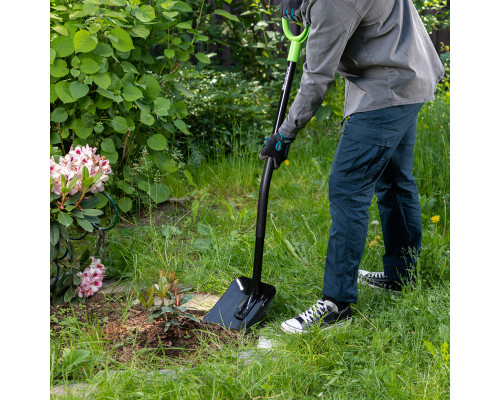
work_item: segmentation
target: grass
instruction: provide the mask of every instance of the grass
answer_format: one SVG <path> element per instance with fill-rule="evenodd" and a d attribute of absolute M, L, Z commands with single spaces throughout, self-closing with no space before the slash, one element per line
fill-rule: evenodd
<path fill-rule="evenodd" d="M 159 371 L 158 356 L 144 354 L 126 364 L 116 363 L 107 352 L 100 335 L 100 325 L 81 327 L 69 312 L 65 320 L 67 327 L 63 336 L 53 337 L 51 348 L 52 359 L 51 384 L 64 384 L 74 380 L 87 383 L 96 389 L 95 398 L 208 399 L 346 399 L 449 399 L 449 220 L 449 97 L 440 94 L 435 101 L 426 105 L 421 113 L 414 170 L 422 200 L 424 236 L 418 272 L 420 278 L 416 288 L 396 295 L 359 286 L 359 303 L 353 306 L 354 321 L 350 327 L 326 331 L 314 330 L 300 337 L 283 335 L 278 327 L 282 321 L 304 310 L 321 295 L 324 261 L 330 224 L 327 190 L 328 174 L 340 133 L 339 125 L 329 121 L 310 124 L 293 145 L 289 167 L 283 166 L 274 173 L 269 198 L 263 280 L 277 287 L 277 294 L 260 326 L 254 332 L 276 341 L 277 345 L 269 350 L 256 349 L 254 344 L 242 336 L 239 349 L 220 346 L 215 350 L 207 343 L 218 339 L 210 337 L 192 358 L 193 366 L 167 361 L 176 374 L 169 377 Z M 222 294 L 233 279 L 241 275 L 251 276 L 256 213 L 256 202 L 263 164 L 256 156 L 255 149 L 240 149 L 235 155 L 208 161 L 192 172 L 197 186 L 191 191 L 199 205 L 199 210 L 180 208 L 176 218 L 157 225 L 149 224 L 109 231 L 109 252 L 115 264 L 108 270 L 138 285 L 148 285 L 156 278 L 159 268 L 175 269 L 181 283 L 190 283 L 194 290 Z M 371 224 L 361 269 L 380 270 L 383 245 L 380 228 Z M 375 201 L 370 206 L 370 221 L 379 219 Z M 240 358 L 243 350 L 254 351 L 253 356 L 247 360 Z M 210 354 L 203 363 L 195 363 L 201 354 Z M 432 215 L 440 215 L 438 224 L 429 221 Z"/>

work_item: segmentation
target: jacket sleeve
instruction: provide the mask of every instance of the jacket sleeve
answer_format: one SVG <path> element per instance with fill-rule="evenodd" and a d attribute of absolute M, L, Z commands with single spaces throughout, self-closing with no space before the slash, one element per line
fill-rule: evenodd
<path fill-rule="evenodd" d="M 362 18 L 348 0 L 304 0 L 302 8 L 303 16 L 310 29 L 306 47 L 306 61 L 303 66 L 303 71 L 299 90 L 290 108 L 287 116 L 279 129 L 280 133 L 287 137 L 293 138 L 308 123 L 322 103 L 326 92 L 333 82 L 340 59 L 348 41 L 359 24 Z"/>

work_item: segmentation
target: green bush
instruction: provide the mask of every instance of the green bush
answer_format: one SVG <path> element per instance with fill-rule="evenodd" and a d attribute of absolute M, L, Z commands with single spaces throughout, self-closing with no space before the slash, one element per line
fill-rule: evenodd
<path fill-rule="evenodd" d="M 278 87 L 278 82 L 274 85 L 265 85 L 254 79 L 246 79 L 241 72 L 219 72 L 211 70 L 198 71 L 194 70 L 186 71 L 182 73 L 185 84 L 195 95 L 190 99 L 189 109 L 190 113 L 185 120 L 188 127 L 195 137 L 197 149 L 204 155 L 212 156 L 221 152 L 228 153 L 242 146 L 247 148 L 253 144 L 257 138 L 251 132 L 271 131 L 281 87 Z M 264 139 L 262 135 L 257 140 Z"/>
<path fill-rule="evenodd" d="M 130 211 L 133 197 L 140 193 L 146 193 L 157 203 L 167 199 L 171 191 L 166 182 L 151 183 L 136 173 L 137 167 L 133 162 L 142 159 L 146 151 L 158 170 L 167 175 L 177 171 L 178 165 L 171 156 L 171 148 L 177 137 L 191 135 L 184 121 L 188 114 L 187 99 L 195 95 L 181 83 L 180 72 L 190 59 L 202 66 L 211 62 L 208 56 L 194 49 L 198 42 L 208 40 L 197 27 L 200 19 L 193 21 L 196 16 L 190 5 L 182 1 L 160 0 L 151 5 L 145 0 L 51 0 L 50 83 L 51 118 L 51 145 L 60 147 L 64 155 L 70 146 L 88 144 L 97 147 L 100 154 L 109 159 L 115 176 L 110 181 L 111 186 L 126 194 L 118 203 L 123 212 Z M 150 48 L 157 54 L 152 56 Z"/>

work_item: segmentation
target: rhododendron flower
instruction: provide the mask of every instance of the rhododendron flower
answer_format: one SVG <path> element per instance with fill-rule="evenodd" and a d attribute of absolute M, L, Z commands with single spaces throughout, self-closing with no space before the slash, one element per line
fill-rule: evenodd
<path fill-rule="evenodd" d="M 77 276 L 82 277 L 80 285 L 76 289 L 76 294 L 81 298 L 85 297 L 89 297 L 95 294 L 102 286 L 102 282 L 106 268 L 101 262 L 101 260 L 92 256 L 91 259 L 91 264 L 82 272 L 78 272 Z"/>
<path fill-rule="evenodd" d="M 68 195 L 73 195 L 84 190 L 82 176 L 83 167 L 87 167 L 90 177 L 103 173 L 100 177 L 89 190 L 93 194 L 104 191 L 104 183 L 109 180 L 109 175 L 112 171 L 108 160 L 96 153 L 97 149 L 87 145 L 83 147 L 78 146 L 74 149 L 71 147 L 70 151 L 64 157 L 60 157 L 58 164 L 52 156 L 50 160 L 50 169 L 51 177 L 54 182 L 52 192 L 56 194 L 61 194 L 61 174 L 65 178 L 67 185 L 75 178 L 78 179 L 70 191 Z"/>

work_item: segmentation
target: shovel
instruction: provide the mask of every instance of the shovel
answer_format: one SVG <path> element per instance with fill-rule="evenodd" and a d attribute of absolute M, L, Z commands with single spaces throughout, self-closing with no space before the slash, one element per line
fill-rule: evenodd
<path fill-rule="evenodd" d="M 276 294 L 276 288 L 261 281 L 261 276 L 268 200 L 269 188 L 274 166 L 274 160 L 270 157 L 266 160 L 260 186 L 258 203 L 253 273 L 252 279 L 242 276 L 232 281 L 228 289 L 204 318 L 202 321 L 221 325 L 227 328 L 248 331 L 251 326 L 258 322 Z M 309 27 L 305 28 L 299 36 L 293 36 L 289 28 L 288 20 L 282 19 L 284 34 L 291 42 L 287 60 L 288 64 L 281 93 L 278 112 L 272 134 L 276 134 L 284 119 L 294 74 L 302 43 L 307 39 Z"/>

